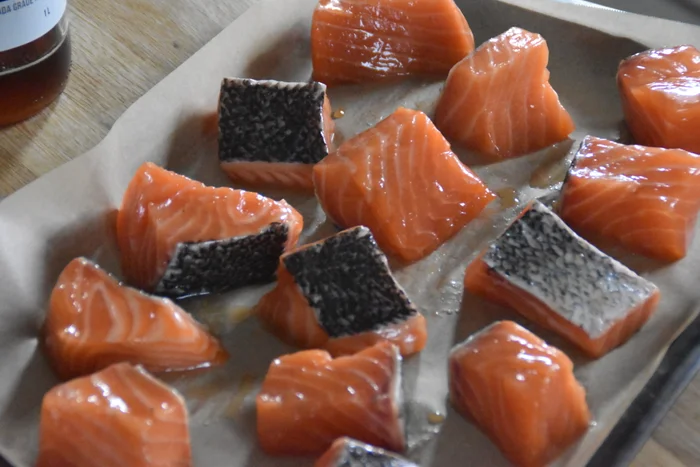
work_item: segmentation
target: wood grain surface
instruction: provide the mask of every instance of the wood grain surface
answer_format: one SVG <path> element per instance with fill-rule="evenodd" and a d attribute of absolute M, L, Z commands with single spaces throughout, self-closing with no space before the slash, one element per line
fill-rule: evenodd
<path fill-rule="evenodd" d="M 65 93 L 48 109 L 29 121 L 8 129 L 0 130 L 0 196 L 6 196 L 59 165 L 88 150 L 99 142 L 127 107 L 212 38 L 257 0 L 206 1 L 200 0 L 72 0 L 70 11 L 72 16 L 73 68 Z M 698 377 L 680 398 L 633 463 L 634 467 L 700 467 L 700 377 Z"/>

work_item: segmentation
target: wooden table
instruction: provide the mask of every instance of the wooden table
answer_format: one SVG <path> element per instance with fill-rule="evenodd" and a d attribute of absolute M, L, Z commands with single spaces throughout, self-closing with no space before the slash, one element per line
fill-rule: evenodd
<path fill-rule="evenodd" d="M 202 0 L 124 0 L 117 2 L 106 0 L 72 0 L 74 66 L 66 91 L 56 103 L 34 119 L 12 128 L 0 131 L 0 196 L 6 196 L 57 166 L 86 151 L 99 142 L 127 107 L 230 23 L 256 0 L 243 0 L 215 2 Z M 634 462 L 635 467 L 660 466 L 667 467 L 700 466 L 700 377 L 698 377 L 680 398 Z"/>

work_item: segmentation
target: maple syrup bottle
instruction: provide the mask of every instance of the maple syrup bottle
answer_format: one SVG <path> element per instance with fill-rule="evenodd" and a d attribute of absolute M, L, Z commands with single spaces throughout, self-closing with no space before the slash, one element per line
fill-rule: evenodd
<path fill-rule="evenodd" d="M 53 102 L 64 89 L 70 69 L 71 59 L 70 37 L 68 33 L 67 0 L 0 0 L 0 127 L 10 125 L 24 120 L 36 114 Z"/>

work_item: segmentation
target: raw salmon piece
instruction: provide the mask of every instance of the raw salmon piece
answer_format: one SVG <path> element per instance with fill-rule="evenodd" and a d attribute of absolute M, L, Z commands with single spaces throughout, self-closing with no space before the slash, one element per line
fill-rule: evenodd
<path fill-rule="evenodd" d="M 435 123 L 439 130 L 451 141 L 478 152 L 491 160 L 516 157 L 539 150 L 566 139 L 576 129 L 571 117 L 561 104 L 557 94 L 549 82 L 549 72 L 547 68 L 549 53 L 546 41 L 540 35 L 517 28 L 513 28 L 488 41 L 454 67 L 450 72 L 436 109 Z"/>
<path fill-rule="evenodd" d="M 686 45 L 670 48 L 646 51 L 632 56 L 622 62 L 618 71 L 617 80 L 622 100 L 626 122 L 636 142 L 643 145 L 668 148 L 679 148 L 700 154 L 700 134 L 697 130 L 700 125 L 700 52 L 694 47 Z"/>
<path fill-rule="evenodd" d="M 678 149 L 667 149 L 623 145 L 607 140 L 588 136 L 584 140 L 575 158 L 564 185 L 559 205 L 560 215 L 574 230 L 592 241 L 599 239 L 611 240 L 632 251 L 665 261 L 674 261 L 684 257 L 692 238 L 700 205 L 700 156 Z"/>
<path fill-rule="evenodd" d="M 476 217 L 496 197 L 472 171 L 461 163 L 447 142 L 424 113 L 400 107 L 390 116 L 372 128 L 347 141 L 314 168 L 314 182 L 319 200 L 329 217 L 337 224 L 345 228 L 360 225 L 369 227 L 383 251 L 396 255 L 406 261 L 414 261 L 427 256 Z"/>
<path fill-rule="evenodd" d="M 484 253 L 467 268 L 465 286 L 470 292 L 514 309 L 527 318 L 562 335 L 590 356 L 596 359 L 625 342 L 644 325 L 655 309 L 659 298 L 659 292 L 656 286 L 597 249 L 578 236 L 559 218 L 539 202 L 535 202 L 499 239 L 488 247 Z"/>
<path fill-rule="evenodd" d="M 76 258 L 61 273 L 51 295 L 49 310 L 44 324 L 43 333 L 45 349 L 54 369 L 61 379 L 67 379 L 92 373 L 112 364 L 125 361 L 143 365 L 150 371 L 159 372 L 173 370 L 185 370 L 221 364 L 229 357 L 217 340 L 210 335 L 187 313 L 168 299 L 151 296 L 121 284 L 98 266 L 83 258 Z"/>
<path fill-rule="evenodd" d="M 259 444 L 269 455 L 319 455 L 329 448 L 337 438 L 345 436 L 400 453 L 405 447 L 402 415 L 401 374 L 401 357 L 397 348 L 388 342 L 383 342 L 354 355 L 342 357 L 333 360 L 327 352 L 320 350 L 308 350 L 281 357 L 272 362 L 257 399 L 257 429 Z"/>
<path fill-rule="evenodd" d="M 151 163 L 145 163 L 139 169 L 127 188 L 117 220 L 117 233 L 123 271 L 129 284 L 163 295 L 175 297 L 221 292 L 242 286 L 273 281 L 280 254 L 296 245 L 303 225 L 302 215 L 284 201 L 277 202 L 256 193 L 228 188 L 211 187 L 161 168 Z"/>
<path fill-rule="evenodd" d="M 345 437 L 336 440 L 333 444 L 314 465 L 314 467 L 418 467 L 418 465 L 413 463 L 385 450 Z"/>
<path fill-rule="evenodd" d="M 139 366 L 135 367 L 125 362 L 111 366 L 97 373 L 70 381 L 54 387 L 44 396 L 41 411 L 39 456 L 35 467 L 188 467 L 192 465 L 187 410 L 183 398 L 173 389 L 155 379 Z"/>
<path fill-rule="evenodd" d="M 334 132 L 334 123 L 331 117 L 331 106 L 326 94 L 326 85 L 317 82 L 305 83 L 291 83 L 269 80 L 259 81 L 248 79 L 223 79 L 219 102 L 219 156 L 222 168 L 233 181 L 247 184 L 297 189 L 313 192 L 312 171 L 313 165 L 327 156 Z"/>
<path fill-rule="evenodd" d="M 453 348 L 449 360 L 449 377 L 450 399 L 456 410 L 483 430 L 513 464 L 520 467 L 543 467 L 559 456 L 588 430 L 590 419 L 584 389 L 575 378 L 571 361 L 565 354 L 522 327 L 511 321 L 501 321 L 490 326 Z"/>
<path fill-rule="evenodd" d="M 282 256 L 276 288 L 263 297 L 255 310 L 264 327 L 288 344 L 303 348 L 325 348 L 334 356 L 353 354 L 382 341 L 388 341 L 397 346 L 403 356 L 410 356 L 422 350 L 427 342 L 427 331 L 425 319 L 416 309 L 392 275 L 384 256 L 366 227 L 355 227 L 315 243 L 303 246 Z"/>
<path fill-rule="evenodd" d="M 411 75 L 425 75 L 446 76 L 451 67 L 474 49 L 474 40 L 472 32 L 462 13 L 452 0 L 423 0 L 419 2 L 410 0 L 321 0 L 313 14 L 311 36 L 311 44 L 313 67 L 313 78 L 330 86 L 339 84 L 372 82 L 397 79 Z"/>

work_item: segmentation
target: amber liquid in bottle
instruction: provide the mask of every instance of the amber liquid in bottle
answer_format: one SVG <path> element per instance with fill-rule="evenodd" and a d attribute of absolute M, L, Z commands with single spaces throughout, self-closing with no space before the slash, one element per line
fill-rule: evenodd
<path fill-rule="evenodd" d="M 69 34 L 65 33 L 65 25 L 60 21 L 54 28 L 39 38 L 25 45 L 0 53 L 0 127 L 20 122 L 33 116 L 53 102 L 62 92 L 67 81 L 71 63 L 71 47 Z"/>

